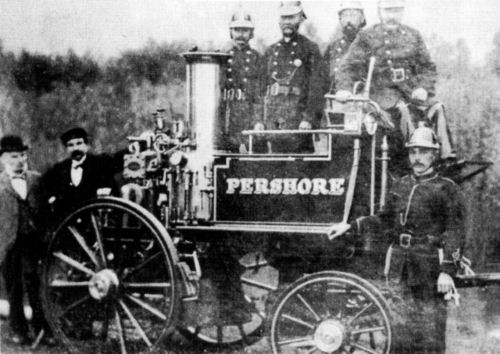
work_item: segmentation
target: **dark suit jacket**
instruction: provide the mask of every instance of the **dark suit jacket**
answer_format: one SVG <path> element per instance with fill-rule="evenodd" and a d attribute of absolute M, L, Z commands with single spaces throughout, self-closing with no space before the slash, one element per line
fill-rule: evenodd
<path fill-rule="evenodd" d="M 0 174 L 0 266 L 3 262 L 6 254 L 14 244 L 18 235 L 19 211 L 18 203 L 19 197 L 13 188 L 8 174 L 5 171 Z M 44 216 L 42 215 L 44 208 L 42 207 L 43 199 L 43 191 L 41 187 L 41 182 L 40 173 L 33 171 L 27 171 L 26 177 L 27 187 L 27 201 L 33 216 L 33 221 L 35 221 L 35 226 L 40 232 L 40 237 L 43 233 L 44 229 Z M 34 241 L 32 245 L 38 244 L 41 238 Z"/>
<path fill-rule="evenodd" d="M 114 174 L 121 170 L 123 166 L 123 152 L 113 155 L 99 154 L 101 155 L 88 154 L 82 165 L 82 180 L 78 186 L 74 186 L 71 181 L 71 169 L 72 163 L 70 158 L 66 159 L 56 164 L 45 173 L 43 177 L 43 181 L 48 198 L 55 197 L 55 211 L 58 217 L 64 216 L 85 201 L 96 197 L 96 193 L 99 188 L 114 188 Z"/>

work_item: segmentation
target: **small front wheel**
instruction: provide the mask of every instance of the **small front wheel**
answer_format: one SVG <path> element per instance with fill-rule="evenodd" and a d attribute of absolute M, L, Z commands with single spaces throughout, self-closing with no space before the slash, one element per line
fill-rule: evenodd
<path fill-rule="evenodd" d="M 369 282 L 353 274 L 334 271 L 327 271 L 313 274 L 304 277 L 291 284 L 279 298 L 272 313 L 270 336 L 273 353 L 355 353 L 386 354 L 390 352 L 392 336 L 389 308 L 384 298 L 378 289 Z"/>

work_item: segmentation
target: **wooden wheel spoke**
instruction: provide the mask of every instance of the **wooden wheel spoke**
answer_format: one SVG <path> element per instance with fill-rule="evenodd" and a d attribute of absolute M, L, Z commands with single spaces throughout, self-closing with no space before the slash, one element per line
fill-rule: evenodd
<path fill-rule="evenodd" d="M 298 347 L 302 347 L 315 346 L 315 344 L 313 338 L 309 336 L 304 336 L 306 337 L 302 337 L 296 338 L 283 340 L 278 342 L 277 344 L 281 346 L 292 346 L 298 348 Z"/>
<path fill-rule="evenodd" d="M 286 319 L 296 323 L 302 325 L 311 329 L 314 329 L 314 325 L 311 324 L 307 322 L 293 316 L 285 314 L 283 314 L 282 317 Z"/>
<path fill-rule="evenodd" d="M 370 303 L 362 309 L 350 319 L 348 323 L 350 324 L 358 318 L 371 307 L 373 306 L 373 303 Z"/>
<path fill-rule="evenodd" d="M 155 308 L 147 303 L 135 297 L 130 295 L 126 295 L 129 300 L 133 302 L 140 307 L 152 314 L 158 318 L 163 321 L 167 320 L 166 316 L 159 310 Z"/>
<path fill-rule="evenodd" d="M 370 354 L 380 354 L 380 352 L 378 352 L 362 345 L 358 343 L 351 343 L 351 346 L 355 348 Z"/>
<path fill-rule="evenodd" d="M 54 252 L 53 255 L 55 257 L 67 264 L 78 270 L 91 276 L 95 275 L 95 272 L 88 268 L 86 266 L 72 258 L 66 255 L 61 252 Z"/>
<path fill-rule="evenodd" d="M 75 227 L 71 226 L 68 226 L 68 230 L 69 230 L 73 237 L 89 257 L 92 262 L 97 266 L 95 267 L 99 267 L 99 263 L 98 262 L 95 254 L 88 246 L 84 238 L 78 231 Z"/>
<path fill-rule="evenodd" d="M 54 279 L 51 283 L 50 281 L 49 287 L 54 288 L 87 288 L 89 284 L 89 281 L 70 281 L 66 280 Z"/>
<path fill-rule="evenodd" d="M 128 272 L 127 277 L 128 278 L 133 274 L 135 273 L 154 260 L 158 257 L 162 255 L 162 253 L 163 252 L 159 251 L 146 259 L 136 266 L 134 267 Z"/>
<path fill-rule="evenodd" d="M 121 321 L 121 319 L 117 310 L 115 310 L 115 322 L 119 338 L 120 348 L 120 350 L 121 354 L 127 354 L 126 345 L 125 340 L 123 327 Z"/>
<path fill-rule="evenodd" d="M 128 308 L 122 300 L 119 300 L 119 304 L 139 334 L 139 335 L 146 344 L 149 347 L 153 346 L 152 345 L 146 334 L 135 317 L 133 315 L 129 308 Z"/>
<path fill-rule="evenodd" d="M 102 263 L 105 268 L 107 267 L 107 262 L 103 246 L 101 230 L 100 230 L 98 222 L 96 217 L 93 212 L 92 214 L 91 212 L 91 220 L 95 235 L 99 249 L 99 251 L 101 258 Z"/>
<path fill-rule="evenodd" d="M 373 327 L 358 329 L 352 330 L 351 333 L 353 335 L 361 334 L 366 333 L 371 333 L 375 332 L 384 331 L 386 328 L 383 326 L 379 326 L 377 327 Z"/>
<path fill-rule="evenodd" d="M 169 288 L 173 285 L 169 282 L 151 282 L 147 283 L 129 282 L 124 282 L 123 285 L 125 288 L 134 289 L 151 289 L 149 290 L 158 289 Z"/>
<path fill-rule="evenodd" d="M 304 305 L 311 313 L 314 317 L 316 321 L 320 321 L 321 319 L 320 317 L 312 307 L 305 299 L 302 295 L 298 294 L 297 295 L 297 296 L 299 299 Z"/>
<path fill-rule="evenodd" d="M 70 311 L 75 308 L 82 304 L 90 299 L 90 297 L 88 294 L 75 301 L 69 305 L 62 311 L 61 316 L 63 316 Z"/>

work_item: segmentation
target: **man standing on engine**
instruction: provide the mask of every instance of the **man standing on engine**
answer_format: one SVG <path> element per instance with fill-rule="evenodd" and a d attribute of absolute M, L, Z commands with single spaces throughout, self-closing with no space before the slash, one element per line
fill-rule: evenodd
<path fill-rule="evenodd" d="M 260 112 L 256 107 L 259 102 L 262 89 L 261 68 L 263 63 L 261 54 L 251 47 L 249 41 L 254 37 L 254 24 L 249 13 L 242 11 L 233 13 L 229 26 L 230 35 L 232 42 L 232 46 L 228 53 L 231 54 L 226 70 L 226 77 L 223 95 L 223 119 L 222 126 L 218 131 L 222 132 L 221 148 L 226 151 L 237 152 L 243 152 L 247 150 L 247 139 L 240 133 L 244 130 L 253 129 L 256 117 Z"/>
<path fill-rule="evenodd" d="M 279 8 L 280 16 L 279 24 L 282 34 L 282 39 L 269 47 L 265 54 L 265 80 L 267 87 L 265 102 L 263 123 L 267 129 L 309 129 L 318 127 L 321 119 L 324 102 L 323 97 L 325 91 L 325 78 L 321 76 L 324 72 L 322 68 L 323 63 L 318 45 L 299 33 L 299 28 L 306 16 L 299 1 L 287 1 L 281 3 Z M 312 138 L 306 135 L 307 139 L 289 139 L 278 144 L 284 146 L 274 146 L 273 150 L 284 150 L 284 152 L 312 150 Z"/>
<path fill-rule="evenodd" d="M 358 36 L 349 49 L 342 62 L 336 76 L 337 97 L 342 100 L 349 97 L 355 82 L 361 81 L 366 78 L 370 58 L 375 56 L 376 60 L 373 76 L 370 97 L 389 113 L 406 141 L 421 122 L 435 130 L 441 144 L 440 159 L 454 158 L 455 154 L 444 111 L 443 105 L 435 99 L 435 85 L 437 76 L 435 64 L 431 59 L 422 37 L 418 31 L 402 23 L 405 5 L 405 0 L 379 0 L 378 9 L 380 23 L 359 32 Z"/>
<path fill-rule="evenodd" d="M 335 38 L 331 44 L 326 49 L 324 57 L 325 64 L 328 69 L 328 73 L 330 82 L 330 92 L 335 93 L 335 77 L 336 73 L 339 69 L 341 60 L 347 52 L 350 46 L 356 37 L 358 33 L 366 24 L 363 6 L 359 0 L 346 0 L 341 3 L 338 11 L 339 21 L 341 27 L 341 31 L 337 33 Z"/>
<path fill-rule="evenodd" d="M 452 276 L 456 271 L 462 256 L 465 241 L 464 228 L 464 210 L 458 186 L 452 181 L 437 174 L 434 165 L 438 157 L 439 145 L 438 140 L 433 130 L 427 127 L 416 128 L 407 145 L 412 173 L 395 182 L 390 191 L 388 201 L 384 211 L 377 215 L 359 218 L 351 224 L 336 225 L 330 237 L 332 239 L 351 229 L 362 235 L 372 232 L 374 227 L 378 229 L 378 234 L 388 235 L 392 242 L 386 253 L 384 274 L 395 295 L 399 296 L 404 300 L 394 304 L 397 315 L 395 319 L 403 319 L 402 323 L 395 323 L 393 338 L 397 341 L 394 353 L 445 353 L 446 323 L 447 309 L 442 293 L 457 294 Z"/>

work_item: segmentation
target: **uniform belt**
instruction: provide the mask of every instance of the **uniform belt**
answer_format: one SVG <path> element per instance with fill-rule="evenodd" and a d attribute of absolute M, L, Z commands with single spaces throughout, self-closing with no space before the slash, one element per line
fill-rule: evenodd
<path fill-rule="evenodd" d="M 434 246 L 438 248 L 442 247 L 441 241 L 438 237 L 429 235 L 421 236 L 417 236 L 407 233 L 401 233 L 396 239 L 394 243 L 398 244 L 402 248 L 407 249 L 413 246 L 419 245 L 423 245 Z"/>
<path fill-rule="evenodd" d="M 301 88 L 293 86 L 278 84 L 279 83 L 274 83 L 274 84 L 270 86 L 270 90 L 269 91 L 271 96 L 283 95 L 287 96 L 288 95 L 292 95 L 299 96 L 301 93 Z"/>
<path fill-rule="evenodd" d="M 409 69 L 401 68 L 389 68 L 389 70 L 391 77 L 391 81 L 395 83 L 402 82 L 408 80 L 410 77 L 410 71 Z"/>
<path fill-rule="evenodd" d="M 240 89 L 230 88 L 232 89 L 224 89 L 223 94 L 223 100 L 226 101 L 245 101 L 246 99 L 246 95 L 244 90 Z"/>

